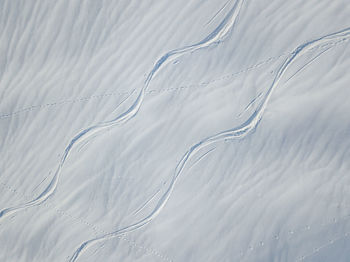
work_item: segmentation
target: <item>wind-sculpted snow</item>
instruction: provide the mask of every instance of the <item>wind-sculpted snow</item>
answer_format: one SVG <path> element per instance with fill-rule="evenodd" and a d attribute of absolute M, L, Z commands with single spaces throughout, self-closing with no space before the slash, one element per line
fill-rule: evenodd
<path fill-rule="evenodd" d="M 1 143 L 0 180 L 0 261 L 275 261 L 321 261 L 326 254 L 327 261 L 347 261 L 350 226 L 348 187 L 349 156 L 348 81 L 350 28 L 337 32 L 350 24 L 346 0 L 332 1 L 307 1 L 279 0 L 258 2 L 233 0 L 201 1 L 120 1 L 116 3 L 101 1 L 60 1 L 56 4 L 26 0 L 19 8 L 19 1 L 5 0 L 1 3 L 0 27 L 4 33 L 0 35 L 3 45 L 0 53 L 1 111 L 10 113 L 1 116 L 0 137 Z"/>
<path fill-rule="evenodd" d="M 148 75 L 142 88 L 133 104 L 124 112 L 110 121 L 100 123 L 90 127 L 82 131 L 73 138 L 65 149 L 54 175 L 51 181 L 44 191 L 36 198 L 28 203 L 4 209 L 0 212 L 0 218 L 4 218 L 4 217 L 29 207 L 38 205 L 46 200 L 54 193 L 59 182 L 61 170 L 64 166 L 65 162 L 72 150 L 80 144 L 85 143 L 95 135 L 103 132 L 108 128 L 125 123 L 134 117 L 140 109 L 144 99 L 145 93 L 151 81 L 160 70 L 170 62 L 177 58 L 178 58 L 187 53 L 195 51 L 199 49 L 205 48 L 211 45 L 219 42 L 225 39 L 225 38 L 233 27 L 235 23 L 244 0 L 237 0 L 235 3 L 218 27 L 203 40 L 195 44 L 170 51 L 161 57 L 155 64 L 155 65 Z M 129 227 L 125 230 L 129 232 Z"/>
<path fill-rule="evenodd" d="M 185 153 L 177 165 L 172 179 L 165 193 L 161 196 L 152 212 L 148 215 L 139 221 L 116 231 L 84 242 L 75 252 L 70 260 L 71 262 L 76 261 L 82 252 L 94 244 L 102 241 L 107 240 L 138 229 L 146 225 L 159 215 L 169 199 L 179 177 L 183 172 L 189 160 L 202 149 L 220 141 L 235 139 L 240 139 L 248 135 L 251 131 L 255 129 L 262 118 L 274 90 L 276 89 L 285 73 L 290 66 L 294 61 L 308 52 L 324 44 L 332 43 L 341 40 L 347 40 L 350 36 L 350 28 L 343 29 L 344 30 L 315 39 L 299 46 L 295 50 L 285 61 L 276 73 L 274 78 L 260 105 L 249 118 L 246 122 L 239 126 L 228 130 L 223 131 L 212 136 L 206 138 L 194 145 Z M 308 66 L 311 63 L 307 63 Z"/>

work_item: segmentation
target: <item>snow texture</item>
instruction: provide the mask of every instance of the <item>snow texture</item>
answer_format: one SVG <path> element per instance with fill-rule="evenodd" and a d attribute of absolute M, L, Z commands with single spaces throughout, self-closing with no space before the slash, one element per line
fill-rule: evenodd
<path fill-rule="evenodd" d="M 265 262 L 280 261 L 350 261 L 350 102 L 350 73 L 350 5 L 347 0 L 291 0 L 137 1 L 62 0 L 58 1 L 1 0 L 0 8 L 0 261 L 173 261 L 228 261 Z"/>

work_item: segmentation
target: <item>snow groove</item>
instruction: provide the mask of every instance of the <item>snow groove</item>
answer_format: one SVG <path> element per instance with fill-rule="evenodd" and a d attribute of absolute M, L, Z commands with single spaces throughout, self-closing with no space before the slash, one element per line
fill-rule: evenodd
<path fill-rule="evenodd" d="M 138 95 L 138 96 L 130 108 L 112 120 L 100 123 L 90 127 L 80 132 L 70 141 L 63 154 L 53 178 L 47 187 L 38 197 L 31 201 L 24 204 L 3 209 L 0 213 L 0 218 L 4 217 L 26 208 L 40 204 L 53 194 L 58 184 L 60 176 L 60 172 L 65 162 L 73 148 L 85 141 L 87 141 L 93 136 L 109 128 L 126 122 L 135 117 L 141 106 L 147 89 L 151 81 L 158 72 L 167 64 L 171 61 L 189 52 L 204 48 L 221 41 L 227 36 L 230 30 L 234 25 L 244 0 L 238 0 L 217 28 L 204 39 L 196 44 L 173 50 L 165 54 L 158 60 L 145 81 L 144 85 Z"/>
<path fill-rule="evenodd" d="M 74 147 L 82 143 L 88 141 L 95 135 L 100 133 L 108 128 L 125 123 L 137 115 L 144 99 L 145 93 L 151 81 L 158 72 L 171 61 L 187 53 L 202 49 L 221 41 L 225 38 L 233 27 L 235 23 L 244 0 L 238 0 L 235 3 L 218 27 L 203 40 L 195 44 L 181 48 L 176 49 L 169 52 L 164 55 L 158 60 L 153 68 L 148 75 L 146 80 L 136 99 L 130 108 L 112 120 L 100 123 L 83 130 L 73 138 L 65 149 L 54 175 L 49 184 L 39 196 L 29 202 L 19 205 L 3 209 L 0 213 L 0 219 L 22 210 L 42 203 L 55 193 L 60 178 L 60 174 L 65 162 Z M 74 254 L 70 261 L 75 261 L 83 249 L 84 249 L 92 243 L 97 241 L 96 240 L 84 242 Z M 130 227 L 136 229 L 143 225 L 138 223 L 134 226 L 127 227 L 124 231 L 130 231 Z M 119 236 L 122 233 L 118 233 Z"/>
<path fill-rule="evenodd" d="M 244 73 L 249 72 L 271 62 L 281 58 L 286 57 L 292 54 L 292 52 L 285 52 L 277 56 L 270 57 L 246 68 L 236 72 L 213 79 L 209 81 L 197 84 L 183 85 L 180 87 L 169 88 L 165 88 L 157 90 L 150 90 L 146 91 L 146 94 L 160 93 L 165 92 L 170 92 L 182 90 L 187 89 L 191 89 L 195 87 L 207 86 L 212 83 L 223 80 L 231 79 L 236 77 Z M 0 114 L 0 120 L 12 117 L 23 113 L 30 112 L 36 110 L 41 110 L 50 107 L 56 106 L 73 103 L 83 102 L 87 102 L 93 99 L 98 99 L 107 98 L 113 96 L 131 95 L 132 91 L 121 91 L 119 92 L 114 92 L 95 95 L 73 99 L 69 99 L 55 102 L 38 105 L 34 105 L 24 108 L 18 110 L 13 112 Z M 308 50 L 309 51 L 316 49 L 321 49 L 327 47 L 333 47 L 342 43 L 343 43 L 349 39 L 344 39 L 346 40 L 342 40 L 324 45 Z"/>
<path fill-rule="evenodd" d="M 71 219 L 76 222 L 78 222 L 89 227 L 96 233 L 107 234 L 107 232 L 101 229 L 97 226 L 87 221 L 82 218 L 73 216 L 69 213 L 65 211 L 59 209 L 52 203 L 45 202 L 43 205 L 48 208 L 56 212 L 60 216 L 64 216 Z M 342 222 L 342 221 L 346 221 L 350 219 L 350 214 L 340 217 L 337 220 L 333 219 L 328 222 L 320 224 L 310 224 L 294 229 L 288 230 L 289 233 L 293 232 L 292 236 L 294 237 L 299 234 L 303 232 L 312 228 L 325 227 L 338 224 Z M 153 254 L 159 257 L 165 261 L 172 261 L 172 260 L 153 249 L 143 246 L 141 246 L 134 241 L 129 239 L 124 236 L 117 236 L 117 238 L 123 240 L 127 242 L 135 248 L 142 249 L 151 254 Z M 32 196 L 28 196 L 22 193 L 3 182 L 0 182 L 0 186 L 8 190 L 14 194 L 23 196 L 26 200 L 32 198 Z M 261 241 L 258 243 L 260 244 L 252 245 L 250 251 L 256 251 L 260 246 Z M 310 255 L 300 257 L 297 261 L 301 261 Z M 280 238 L 279 235 L 274 235 L 273 239 L 277 240 Z M 350 232 L 346 232 L 343 236 L 344 237 L 350 236 Z M 339 203 L 337 206 L 343 206 L 348 208 L 350 205 L 344 205 Z M 244 254 L 243 250 L 240 254 L 241 258 Z M 337 240 L 341 240 L 341 237 L 338 237 Z M 331 241 L 329 245 L 333 244 Z M 256 197 L 259 198 L 258 194 Z"/>
<path fill-rule="evenodd" d="M 222 9 L 223 11 L 227 5 L 230 1 L 231 0 L 228 0 L 215 14 L 204 26 L 206 26 L 210 24 L 218 15 L 221 11 L 222 13 Z"/>
<path fill-rule="evenodd" d="M 76 261 L 82 252 L 94 244 L 128 233 L 143 227 L 157 217 L 164 207 L 169 199 L 179 177 L 183 172 L 189 159 L 202 149 L 210 145 L 223 141 L 242 138 L 248 135 L 251 131 L 255 129 L 261 120 L 270 99 L 274 91 L 278 85 L 282 77 L 292 63 L 297 59 L 309 51 L 318 47 L 323 44 L 327 44 L 337 40 L 347 40 L 350 36 L 350 27 L 345 29 L 319 38 L 305 43 L 297 47 L 281 66 L 277 72 L 273 81 L 264 97 L 263 101 L 246 122 L 239 126 L 228 130 L 223 131 L 212 136 L 206 138 L 194 145 L 187 151 L 177 165 L 172 179 L 169 186 L 165 192 L 160 198 L 156 206 L 151 213 L 142 219 L 135 223 L 113 232 L 107 234 L 100 237 L 89 240 L 81 244 L 70 260 L 70 262 Z"/>
<path fill-rule="evenodd" d="M 109 233 L 100 228 L 96 225 L 89 222 L 83 218 L 80 217 L 76 217 L 65 211 L 58 208 L 53 202 L 49 203 L 50 202 L 44 202 L 43 205 L 47 208 L 53 211 L 57 214 L 58 217 L 64 217 L 69 219 L 73 221 L 74 222 L 79 223 L 88 227 L 91 228 L 95 235 L 99 234 L 98 233 L 102 234 L 106 234 Z M 125 241 L 132 247 L 143 250 L 147 253 L 152 254 L 162 259 L 163 261 L 172 262 L 170 258 L 156 250 L 150 247 L 147 247 L 136 243 L 135 241 L 128 238 L 124 236 L 118 236 L 118 239 Z M 0 186 L 6 189 L 10 192 L 11 192 L 15 195 L 19 196 L 20 195 L 27 200 L 32 198 L 33 196 L 29 196 L 19 191 L 7 184 L 3 182 L 0 182 Z"/>

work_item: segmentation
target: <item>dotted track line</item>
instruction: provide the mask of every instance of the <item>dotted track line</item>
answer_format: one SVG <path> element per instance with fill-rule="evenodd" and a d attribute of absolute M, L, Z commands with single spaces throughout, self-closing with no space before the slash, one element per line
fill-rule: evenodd
<path fill-rule="evenodd" d="M 58 214 L 59 218 L 64 216 L 91 228 L 96 236 L 99 234 L 104 235 L 111 233 L 101 229 L 97 226 L 79 217 L 76 217 L 65 211 L 61 210 L 54 205 L 47 202 L 42 202 L 44 203 L 40 204 L 54 211 Z M 147 253 L 152 254 L 162 259 L 162 261 L 172 262 L 174 261 L 152 248 L 147 247 L 137 244 L 135 241 L 128 238 L 124 235 L 120 235 L 122 236 L 116 236 L 116 238 L 126 241 L 130 246 L 139 249 L 143 250 Z M 5 183 L 0 181 L 0 185 L 4 188 L 8 190 L 16 195 L 21 195 L 27 200 L 31 199 L 34 197 L 32 196 L 30 197 L 22 193 Z M 100 248 L 100 249 L 104 247 L 104 245 Z"/>
<path fill-rule="evenodd" d="M 297 229 L 299 231 L 297 232 L 294 230 L 288 230 L 286 234 L 285 240 L 288 241 L 292 239 L 296 236 L 300 234 L 308 231 L 312 229 L 318 229 L 330 226 L 339 224 L 340 223 L 350 219 L 350 214 L 346 215 L 337 219 L 333 219 L 330 221 L 324 223 L 308 225 L 303 226 Z M 335 239 L 329 239 L 327 244 L 317 247 L 314 248 L 313 252 L 310 253 L 306 255 L 304 255 L 297 259 L 296 261 L 301 261 L 308 257 L 312 256 L 318 252 L 322 249 L 334 243 L 334 242 L 350 236 L 350 232 L 345 233 L 345 234 L 340 236 Z M 261 240 L 258 244 L 250 245 L 246 251 L 245 252 L 241 251 L 240 254 L 240 258 L 242 258 L 246 255 L 252 255 L 255 250 L 255 252 L 260 248 L 261 248 L 265 246 L 265 242 Z M 276 234 L 269 240 L 272 240 L 279 241 L 281 238 L 280 234 Z"/>
<path fill-rule="evenodd" d="M 298 228 L 290 229 L 286 230 L 279 234 L 275 234 L 271 237 L 267 238 L 267 242 L 269 240 L 279 241 L 281 238 L 281 236 L 285 236 L 284 241 L 290 241 L 295 237 L 312 229 L 320 229 L 339 224 L 346 221 L 350 220 L 350 212 L 349 214 L 336 218 L 335 217 L 324 222 L 320 223 L 313 223 L 302 226 L 296 227 Z M 322 249 L 344 238 L 350 237 L 350 231 L 334 239 L 329 239 L 327 244 L 314 248 L 312 252 L 302 256 L 298 258 L 295 262 L 299 262 L 304 260 L 309 257 L 310 257 L 318 252 Z M 242 259 L 246 256 L 249 256 L 256 252 L 261 248 L 265 247 L 265 241 L 261 240 L 262 241 L 257 241 L 253 244 L 249 245 L 245 251 L 241 250 L 236 258 L 237 259 Z M 350 210 L 350 204 L 334 203 L 333 202 L 332 206 L 334 206 L 338 209 L 342 207 L 349 208 Z M 265 196 L 260 193 L 256 193 L 254 198 L 258 200 L 263 198 Z M 230 143 L 235 140 L 225 140 L 224 143 Z M 243 188 L 244 186 L 242 183 L 237 189 Z M 249 195 L 244 196 L 248 197 Z"/>
<path fill-rule="evenodd" d="M 343 222 L 350 220 L 350 214 L 348 214 L 337 218 L 333 218 L 321 223 L 317 223 L 309 224 L 292 229 L 288 229 L 280 234 L 275 234 L 270 238 L 266 239 L 268 240 L 280 241 L 281 236 L 285 236 L 285 240 L 289 241 L 298 235 L 306 232 L 312 229 L 320 229 L 330 226 L 336 225 Z M 242 259 L 246 256 L 250 256 L 260 248 L 262 248 L 265 246 L 265 242 L 262 239 L 261 241 L 257 241 L 253 244 L 249 245 L 245 251 L 241 250 L 236 258 L 237 259 Z M 301 257 L 295 262 L 304 260 L 304 259 L 313 255 L 318 252 L 315 251 L 320 250 L 325 247 L 332 244 L 336 241 L 350 236 L 350 231 L 335 239 L 330 239 L 326 245 L 314 248 L 313 252 L 307 255 Z M 350 208 L 350 204 L 333 203 L 332 205 L 339 209 L 340 207 Z M 263 198 L 265 196 L 260 193 L 255 193 L 254 198 L 258 200 Z M 245 186 L 242 184 L 238 185 L 237 189 L 241 189 Z M 235 140 L 226 140 L 225 143 L 230 143 Z M 244 196 L 244 198 L 249 196 L 249 194 Z"/>
<path fill-rule="evenodd" d="M 291 240 L 296 236 L 300 234 L 316 228 L 321 228 L 339 224 L 350 219 L 350 214 L 344 216 L 337 219 L 335 218 L 329 221 L 318 224 L 309 224 L 293 229 L 287 230 L 286 233 L 287 235 L 286 240 Z M 97 233 L 103 234 L 107 234 L 110 232 L 97 228 L 99 227 L 79 217 L 75 217 L 68 213 L 59 209 L 54 205 L 47 202 L 41 203 L 48 208 L 53 210 L 61 216 L 65 216 L 87 226 L 93 229 L 95 235 L 97 236 Z M 145 250 L 145 251 L 154 255 L 161 258 L 163 261 L 172 262 L 172 260 L 153 249 L 138 245 L 136 242 L 127 238 L 123 235 L 116 237 L 127 242 L 132 246 L 136 248 Z M 298 258 L 296 261 L 301 261 L 315 254 L 326 247 L 342 239 L 350 236 L 350 232 L 348 232 L 343 235 L 334 239 L 330 239 L 327 244 L 319 247 L 314 248 L 313 252 L 309 253 Z M 243 258 L 244 255 L 251 255 L 255 251 L 265 246 L 265 241 L 258 241 L 258 244 L 250 245 L 245 252 L 241 251 L 240 254 L 240 258 Z M 2 182 L 0 182 L 0 185 L 6 188 L 15 194 L 19 194 L 17 190 Z M 275 234 L 272 238 L 272 240 L 279 241 L 281 236 L 279 234 Z M 342 206 L 346 207 L 350 207 L 350 205 L 344 205 L 339 203 L 335 205 L 339 208 Z M 21 193 L 20 194 L 24 196 L 26 200 L 33 199 Z M 262 193 L 255 196 L 258 199 L 263 197 Z M 101 248 L 105 247 L 103 245 Z"/>
<path fill-rule="evenodd" d="M 334 218 L 330 221 L 316 225 L 314 223 L 313 226 L 309 225 L 304 226 L 293 230 L 288 230 L 287 233 L 290 237 L 285 239 L 290 240 L 296 235 L 300 234 L 309 230 L 312 228 L 320 228 L 338 224 L 342 221 L 346 221 L 346 220 L 350 219 L 350 214 L 349 214 L 339 218 L 338 219 Z M 302 261 L 318 252 L 322 249 L 329 246 L 342 239 L 350 236 L 350 231 L 341 236 L 334 239 L 329 239 L 327 244 L 314 248 L 313 252 L 312 252 L 297 259 L 296 261 Z M 243 258 L 244 255 L 251 254 L 255 250 L 265 245 L 264 241 L 260 241 L 258 244 L 250 245 L 245 252 L 241 251 L 240 254 L 240 258 Z M 340 40 L 332 43 L 325 44 L 311 49 L 309 50 L 321 49 L 326 47 L 330 47 L 338 45 L 345 42 L 350 41 L 346 37 Z M 280 238 L 280 234 L 275 234 L 272 239 L 279 240 Z M 350 205 L 343 205 L 339 203 L 337 206 L 338 208 L 342 206 L 346 207 L 350 207 Z M 259 193 L 255 198 L 260 198 L 263 196 Z M 224 142 L 230 142 L 229 140 Z M 250 253 L 247 252 L 250 251 Z M 297 230 L 297 234 L 296 233 Z"/>
<path fill-rule="evenodd" d="M 316 246 L 312 252 L 302 256 L 295 260 L 295 262 L 298 262 L 303 261 L 308 258 L 316 254 L 322 250 L 323 249 L 332 245 L 338 241 L 344 239 L 344 238 L 348 238 L 350 235 L 350 231 L 347 232 L 339 237 L 338 237 L 334 239 L 329 240 L 328 243 L 325 244 L 321 246 L 317 247 Z"/>
<path fill-rule="evenodd" d="M 173 88 L 165 88 L 157 90 L 150 90 L 145 93 L 149 94 L 158 93 L 177 91 L 188 89 L 197 88 L 210 85 L 215 82 L 234 78 L 242 74 L 253 70 L 271 62 L 290 55 L 294 52 L 285 52 L 280 55 L 266 59 L 255 64 L 245 69 L 208 81 L 197 84 L 184 85 L 179 87 Z M 56 102 L 39 105 L 33 105 L 29 107 L 21 109 L 17 111 L 10 113 L 0 115 L 0 119 L 3 119 L 18 115 L 22 113 L 38 110 L 41 110 L 50 107 L 76 103 L 81 102 L 87 102 L 93 99 L 100 99 L 115 96 L 130 95 L 133 91 L 123 91 L 119 92 L 115 92 L 102 94 L 98 95 L 94 95 L 87 97 L 72 99 Z M 349 39 L 343 39 L 333 43 L 326 44 L 310 49 L 309 53 L 312 50 L 319 49 L 331 46 L 334 46 L 347 41 Z"/>
<path fill-rule="evenodd" d="M 148 94 L 155 93 L 159 93 L 169 91 L 176 91 L 195 87 L 206 86 L 214 82 L 226 79 L 229 79 L 241 74 L 252 70 L 279 58 L 293 54 L 291 53 L 284 53 L 278 56 L 269 58 L 245 69 L 207 82 L 203 82 L 197 85 L 182 86 L 175 88 L 169 88 L 157 90 L 151 90 L 147 92 Z M 70 103 L 83 102 L 89 101 L 90 99 L 95 98 L 101 99 L 102 98 L 117 95 L 131 94 L 129 92 L 117 92 L 105 94 L 97 95 L 88 97 L 64 101 L 48 104 L 33 106 L 8 114 L 0 115 L 0 119 L 8 117 L 25 112 L 52 106 Z M 100 229 L 96 226 L 86 221 L 81 218 L 77 218 L 64 211 L 60 210 L 55 206 L 46 202 L 41 203 L 50 209 L 55 210 L 60 216 L 64 215 L 85 225 L 92 228 L 96 235 L 98 233 L 108 234 L 108 232 Z M 165 261 L 171 262 L 172 260 L 153 249 L 138 245 L 136 242 L 129 239 L 127 239 L 124 235 L 116 237 L 127 242 L 132 246 L 142 249 L 149 253 L 156 255 Z M 348 232 L 343 236 L 329 241 L 329 243 L 317 248 L 315 248 L 313 252 L 301 257 L 296 261 L 301 261 L 313 255 L 322 249 L 345 237 L 350 236 L 350 232 Z M 349 40 L 345 38 L 336 42 L 323 45 L 310 49 L 313 50 L 331 46 L 335 46 Z M 7 184 L 1 182 L 0 185 L 18 195 L 18 192 Z M 319 225 L 320 227 L 340 223 L 336 220 L 332 223 Z M 304 231 L 309 230 L 311 226 L 309 225 L 303 227 Z M 264 242 L 260 241 L 256 247 L 260 246 L 260 247 L 264 246 Z M 287 232 L 291 235 L 295 235 L 294 230 L 290 230 Z M 350 218 L 350 214 L 342 218 L 345 220 Z M 255 250 L 254 246 L 250 246 L 248 250 Z M 275 234 L 274 239 L 278 240 L 279 236 Z M 31 199 L 23 194 L 22 194 L 26 199 Z M 242 251 L 241 256 L 244 254 Z"/>

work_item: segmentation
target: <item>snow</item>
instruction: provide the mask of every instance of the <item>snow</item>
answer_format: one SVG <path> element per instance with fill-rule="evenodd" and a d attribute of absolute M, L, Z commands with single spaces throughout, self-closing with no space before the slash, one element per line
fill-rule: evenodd
<path fill-rule="evenodd" d="M 350 5 L 344 0 L 293 0 L 137 1 L 97 1 L 63 0 L 59 1 L 3 0 L 0 6 L 0 261 L 271 261 L 347 261 L 350 254 L 350 179 L 350 134 L 349 73 Z"/>

